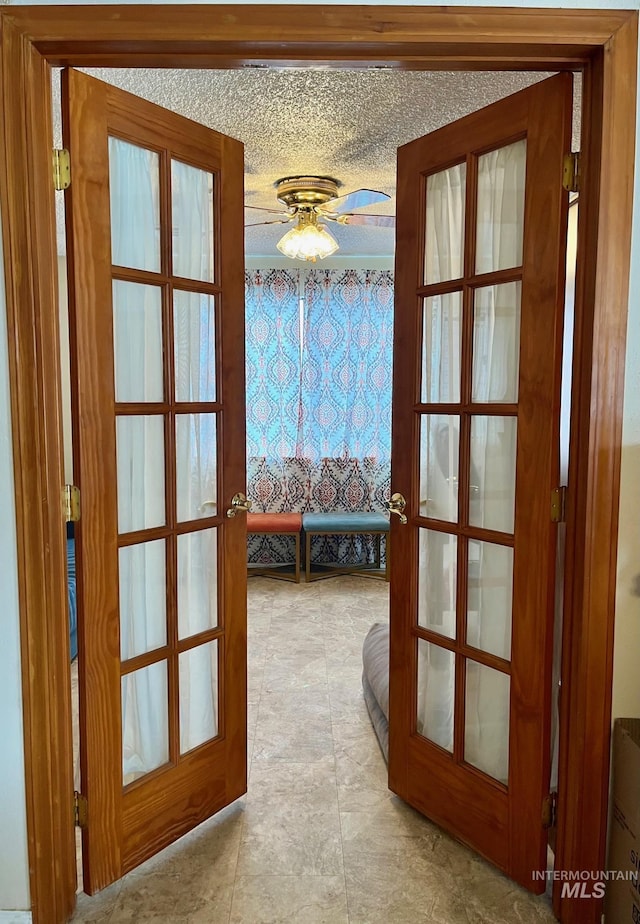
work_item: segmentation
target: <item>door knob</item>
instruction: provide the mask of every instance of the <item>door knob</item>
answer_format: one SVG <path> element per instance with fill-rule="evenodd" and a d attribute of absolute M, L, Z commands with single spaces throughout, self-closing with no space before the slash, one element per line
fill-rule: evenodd
<path fill-rule="evenodd" d="M 248 512 L 252 506 L 252 502 L 246 498 L 245 494 L 241 492 L 237 492 L 233 497 L 231 501 L 231 507 L 226 512 L 227 517 L 231 518 L 235 517 L 238 512 Z"/>
<path fill-rule="evenodd" d="M 408 521 L 404 511 L 406 507 L 406 501 L 402 494 L 398 493 L 394 493 L 386 504 L 387 508 L 391 514 L 395 514 L 399 516 L 401 525 L 406 525 Z"/>

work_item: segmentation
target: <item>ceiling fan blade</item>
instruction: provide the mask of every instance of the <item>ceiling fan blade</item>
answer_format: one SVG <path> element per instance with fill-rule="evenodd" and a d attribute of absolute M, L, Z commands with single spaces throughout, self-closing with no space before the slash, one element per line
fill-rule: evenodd
<path fill-rule="evenodd" d="M 316 212 L 328 212 L 336 214 L 341 214 L 349 211 L 376 203 L 389 200 L 391 198 L 388 194 L 378 191 L 367 189 L 359 189 L 352 192 L 330 200 L 322 205 L 316 207 Z"/>
<path fill-rule="evenodd" d="M 244 208 L 246 210 L 251 210 L 265 212 L 273 214 L 287 215 L 286 209 L 275 209 L 245 205 Z"/>
<path fill-rule="evenodd" d="M 245 224 L 245 228 L 255 227 L 268 225 L 279 224 L 285 224 L 289 223 L 293 220 L 294 216 L 284 218 L 253 223 L 249 224 Z"/>
<path fill-rule="evenodd" d="M 374 227 L 391 228 L 395 228 L 395 216 L 391 215 L 357 214 L 343 214 L 337 219 L 340 224 L 357 225 L 361 225 Z"/>

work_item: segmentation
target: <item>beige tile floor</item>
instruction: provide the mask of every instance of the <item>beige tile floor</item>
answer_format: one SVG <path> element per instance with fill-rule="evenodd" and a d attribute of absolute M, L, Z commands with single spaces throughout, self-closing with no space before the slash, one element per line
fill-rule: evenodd
<path fill-rule="evenodd" d="M 249 788 L 246 796 L 96 897 L 80 894 L 73 922 L 169 924 L 359 924 L 530 924 L 554 921 L 546 898 L 529 895 L 392 795 L 386 787 L 386 769 L 363 702 L 360 685 L 362 640 L 373 621 L 387 619 L 388 589 L 384 583 L 360 577 L 343 576 L 305 586 L 254 577 L 249 583 Z"/>

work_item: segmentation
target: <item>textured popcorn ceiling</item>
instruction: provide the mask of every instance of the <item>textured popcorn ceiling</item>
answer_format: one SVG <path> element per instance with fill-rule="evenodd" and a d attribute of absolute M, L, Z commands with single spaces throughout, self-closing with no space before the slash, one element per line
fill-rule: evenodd
<path fill-rule="evenodd" d="M 291 175 L 330 175 L 341 181 L 341 194 L 362 186 L 381 190 L 393 196 L 395 191 L 396 149 L 401 145 L 548 76 L 540 73 L 480 73 L 410 72 L 382 69 L 340 71 L 327 68 L 267 69 L 259 66 L 236 70 L 86 69 L 92 75 L 245 142 L 245 205 L 278 208 L 273 185 L 278 178 Z M 330 226 L 340 244 L 340 255 L 392 255 L 395 235 L 388 229 Z M 246 255 L 277 255 L 275 244 L 288 227 L 280 225 L 246 230 Z M 393 214 L 396 200 L 363 210 Z M 247 211 L 247 221 L 260 221 L 260 213 Z M 59 136 L 59 114 L 55 132 Z"/>

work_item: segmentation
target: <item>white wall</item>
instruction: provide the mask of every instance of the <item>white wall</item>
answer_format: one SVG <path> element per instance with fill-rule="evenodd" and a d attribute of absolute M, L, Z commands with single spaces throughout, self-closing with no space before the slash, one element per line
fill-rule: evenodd
<path fill-rule="evenodd" d="M 2 744 L 2 758 L 0 762 L 0 909 L 26 909 L 30 908 L 28 872 L 23 743 L 16 538 L 13 466 L 11 434 L 5 287 L 0 235 L 0 599 L 2 603 L 2 643 L 0 647 L 0 740 Z"/>
<path fill-rule="evenodd" d="M 613 717 L 640 717 L 640 683 L 639 674 L 640 644 L 640 165 L 640 130 L 637 135 L 636 185 L 634 211 L 634 221 L 625 378 L 625 394 L 620 502 L 620 511 L 614 659 Z"/>
<path fill-rule="evenodd" d="M 0 908 L 28 908 L 28 871 L 26 850 L 20 685 L 18 653 L 18 613 L 16 589 L 16 558 L 6 364 L 7 344 L 4 305 L 4 282 L 0 280 L 0 474 L 0 562 L 0 598 L 3 602 L 3 643 L 0 647 L 0 739 L 3 743 L 3 757 L 0 766 Z M 640 684 L 638 680 L 638 660 L 640 653 L 640 596 L 633 593 L 635 576 L 640 573 L 640 235 L 640 178 L 634 196 L 634 229 L 624 421 L 619 550 L 619 571 L 617 591 L 614 684 L 614 715 L 640 715 Z M 640 0 L 523 0 L 516 4 L 511 0 L 480 4 L 475 0 L 458 0 L 457 6 L 527 7 L 601 9 L 639 9 Z M 638 142 L 636 158 L 636 177 L 640 177 L 640 146 Z M 384 0 L 387 5 L 403 5 L 407 0 Z M 46 6 L 41 0 L 18 0 L 18 5 L 28 2 Z M 439 5 L 432 0 L 423 0 L 415 6 Z M 72 0 L 68 5 L 79 5 L 83 0 Z M 116 0 L 99 0 L 110 4 Z"/>

